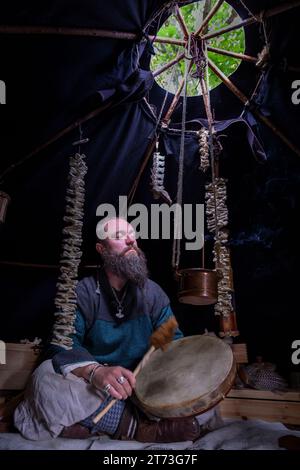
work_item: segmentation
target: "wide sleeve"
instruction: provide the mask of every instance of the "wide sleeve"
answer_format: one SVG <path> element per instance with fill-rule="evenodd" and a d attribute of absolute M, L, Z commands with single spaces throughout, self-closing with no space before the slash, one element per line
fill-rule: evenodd
<path fill-rule="evenodd" d="M 152 301 L 151 312 L 151 317 L 153 329 L 157 329 L 160 325 L 167 321 L 172 315 L 174 315 L 171 307 L 169 298 L 160 286 L 152 281 L 151 280 L 150 288 Z M 174 340 L 181 338 L 184 336 L 180 329 L 176 328 L 174 335 Z"/>
<path fill-rule="evenodd" d="M 154 329 L 156 329 L 162 324 L 166 322 L 173 314 L 170 304 L 167 306 L 162 308 L 156 320 L 153 325 Z M 180 329 L 177 327 L 174 334 L 173 340 L 176 340 L 183 337 L 184 336 Z"/>
<path fill-rule="evenodd" d="M 95 362 L 95 358 L 91 355 L 87 349 L 83 347 L 86 331 L 86 323 L 84 318 L 79 308 L 76 312 L 76 317 L 74 326 L 75 328 L 75 333 L 70 336 L 73 342 L 72 349 L 67 350 L 61 347 L 56 346 L 56 352 L 52 359 L 54 369 L 58 372 L 61 372 L 62 368 L 67 365 L 79 363 L 90 362 Z"/>

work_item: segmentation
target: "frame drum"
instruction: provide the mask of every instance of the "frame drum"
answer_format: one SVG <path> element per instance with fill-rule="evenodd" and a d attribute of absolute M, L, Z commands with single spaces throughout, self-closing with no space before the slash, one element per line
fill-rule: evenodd
<path fill-rule="evenodd" d="M 203 413 L 223 399 L 233 385 L 236 373 L 236 367 L 232 351 L 230 346 L 218 338 L 206 335 L 196 335 L 173 341 L 165 352 L 160 349 L 153 352 L 149 360 L 137 376 L 135 391 L 138 404 L 145 413 L 158 417 L 169 418 L 185 417 Z"/>

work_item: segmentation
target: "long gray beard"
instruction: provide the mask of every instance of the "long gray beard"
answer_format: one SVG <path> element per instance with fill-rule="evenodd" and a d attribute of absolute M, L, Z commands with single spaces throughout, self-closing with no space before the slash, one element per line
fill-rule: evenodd
<path fill-rule="evenodd" d="M 132 282 L 139 287 L 143 287 L 148 277 L 148 272 L 146 259 L 144 253 L 138 248 L 134 248 L 138 255 L 133 254 L 129 254 L 126 256 L 124 256 L 124 252 L 120 254 L 111 253 L 107 250 L 103 251 L 102 256 L 104 263 L 104 267 L 111 271 L 114 274 L 118 276 L 124 277 Z"/>

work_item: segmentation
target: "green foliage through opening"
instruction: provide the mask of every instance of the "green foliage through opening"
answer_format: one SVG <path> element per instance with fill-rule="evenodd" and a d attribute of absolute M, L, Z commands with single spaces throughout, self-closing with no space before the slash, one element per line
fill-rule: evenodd
<path fill-rule="evenodd" d="M 217 0 L 203 0 L 179 8 L 189 32 L 193 32 L 197 31 L 203 19 L 215 4 Z M 228 32 L 207 41 L 207 45 L 213 47 L 239 53 L 244 53 L 245 49 L 245 36 L 243 27 L 230 32 Z M 206 29 L 202 34 L 209 32 L 220 30 L 222 28 L 239 23 L 241 19 L 237 13 L 228 3 L 224 2 L 221 7 L 211 19 Z M 156 77 L 156 79 L 159 85 L 170 92 L 175 93 L 178 88 L 180 82 L 184 76 L 185 66 L 185 61 L 188 67 L 188 61 L 183 59 Z M 177 54 L 184 52 L 184 47 L 176 45 L 161 43 L 155 43 L 155 50 L 156 54 L 151 61 L 151 70 L 154 71 L 176 58 Z M 241 60 L 236 58 L 231 57 L 211 52 L 207 52 L 209 57 L 222 71 L 226 76 L 230 76 L 240 65 Z M 169 38 L 183 39 L 183 34 L 175 15 L 171 15 L 158 32 L 158 36 Z M 187 86 L 187 92 L 188 96 L 196 96 L 201 94 L 199 80 L 189 76 Z M 209 88 L 213 89 L 221 83 L 220 79 L 210 70 L 208 70 L 208 78 Z M 196 69 L 193 65 L 192 72 Z"/>

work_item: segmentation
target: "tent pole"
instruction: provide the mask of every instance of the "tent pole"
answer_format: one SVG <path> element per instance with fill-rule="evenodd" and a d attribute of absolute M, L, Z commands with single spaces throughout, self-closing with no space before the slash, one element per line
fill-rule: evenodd
<path fill-rule="evenodd" d="M 183 77 L 176 92 L 168 110 L 165 115 L 163 119 L 161 120 L 162 126 L 167 127 L 171 119 L 171 117 L 175 109 L 180 98 L 181 93 L 184 86 L 185 81 L 184 77 Z M 194 62 L 190 61 L 188 72 L 189 73 L 193 64 L 193 63 Z"/>
<path fill-rule="evenodd" d="M 211 18 L 215 15 L 220 8 L 224 2 L 224 0 L 218 0 L 218 2 L 216 4 L 210 11 L 203 21 L 199 28 L 195 33 L 196 38 L 198 36 L 199 36 L 205 27 L 209 22 Z"/>
<path fill-rule="evenodd" d="M 75 36 L 87 37 L 102 38 L 126 40 L 136 41 L 142 36 L 137 33 L 131 33 L 118 31 L 83 28 L 57 27 L 35 26 L 0 25 L 0 33 L 4 34 L 33 35 L 42 35 Z M 149 39 L 154 42 L 165 43 L 175 45 L 183 45 L 184 47 L 186 41 L 174 38 L 167 38 L 158 36 L 150 35 Z"/>
<path fill-rule="evenodd" d="M 145 169 L 148 162 L 151 157 L 156 144 L 157 136 L 155 135 L 148 145 L 145 154 L 142 165 L 129 193 L 128 198 L 130 204 L 132 203 L 135 193 L 142 175 Z M 172 101 L 170 106 L 165 115 L 161 120 L 162 127 L 168 127 L 171 117 L 180 98 L 180 95 L 185 83 L 185 79 L 183 78 L 175 95 Z M 189 65 L 188 74 L 192 66 L 192 60 Z"/>
<path fill-rule="evenodd" d="M 131 205 L 133 201 L 137 188 L 143 173 L 153 153 L 157 139 L 157 138 L 156 134 L 154 136 L 150 142 L 149 142 L 144 155 L 143 161 L 137 176 L 135 179 L 133 184 L 128 194 L 128 204 Z"/>
<path fill-rule="evenodd" d="M 164 117 L 162 120 L 162 124 L 166 127 L 167 127 L 171 119 L 171 117 L 175 109 L 180 98 L 180 95 L 182 91 L 184 84 L 185 81 L 184 78 L 183 78 L 180 83 L 178 88 L 171 103 L 169 108 Z"/>
<path fill-rule="evenodd" d="M 149 39 L 153 41 L 153 42 L 164 43 L 172 45 L 177 45 L 186 46 L 186 41 L 184 40 L 174 38 L 170 38 L 158 36 L 149 36 Z"/>
<path fill-rule="evenodd" d="M 178 6 L 178 4 L 176 4 L 175 9 L 175 15 L 181 29 L 183 33 L 184 37 L 184 38 L 186 41 L 188 40 L 189 32 L 183 17 Z"/>
<path fill-rule="evenodd" d="M 4 266 L 19 267 L 23 268 L 44 269 L 52 269 L 56 270 L 60 269 L 60 266 L 58 265 L 39 264 L 35 263 L 29 263 L 10 261 L 4 261 L 0 260 L 0 266 Z M 94 269 L 98 268 L 98 265 L 84 265 L 79 267 L 79 269 Z"/>
<path fill-rule="evenodd" d="M 0 25 L 0 33 L 7 34 L 19 34 L 42 35 L 51 35 L 74 36 L 96 37 L 105 38 L 117 39 L 132 40 L 136 40 L 139 34 L 126 32 L 119 31 L 85 28 L 59 27 L 39 26 L 35 26 L 27 25 L 29 26 L 7 25 Z"/>
<path fill-rule="evenodd" d="M 203 36 L 202 35 L 202 39 L 210 39 L 219 36 L 223 34 L 243 27 L 248 26 L 254 23 L 261 21 L 261 19 L 269 18 L 294 8 L 300 6 L 300 0 L 296 0 L 286 3 L 281 4 L 283 5 L 279 5 L 266 11 L 262 11 L 253 16 L 242 21 L 236 25 L 229 26 L 221 29 L 217 31 L 214 31 Z"/>
<path fill-rule="evenodd" d="M 5 34 L 26 34 L 80 36 L 107 38 L 129 40 L 135 41 L 140 37 L 140 33 L 132 33 L 119 31 L 85 28 L 56 27 L 34 26 L 1 25 L 0 26 L 0 33 Z M 251 24 L 260 21 L 259 18 L 268 18 L 287 11 L 300 5 L 300 0 L 294 0 L 287 3 L 284 3 L 266 11 L 261 12 L 252 17 L 248 18 L 236 25 L 230 26 L 202 36 L 202 39 L 210 39 L 228 32 Z M 185 45 L 186 41 L 173 38 L 165 38 L 151 35 L 148 39 L 157 42 L 179 45 Z M 208 16 L 195 34 L 199 35 L 206 23 L 206 20 L 209 16 L 209 19 L 214 15 L 224 1 L 219 0 Z"/>
<path fill-rule="evenodd" d="M 202 93 L 203 99 L 204 104 L 207 118 L 208 122 L 209 128 L 210 133 L 213 133 L 213 118 L 208 95 L 208 90 L 204 79 L 201 75 L 200 80 L 200 85 Z"/>
<path fill-rule="evenodd" d="M 185 57 L 185 53 L 180 53 L 182 54 L 176 55 L 178 56 L 174 59 L 153 72 L 153 77 L 155 77 L 159 75 L 174 65 L 179 62 Z"/>
<path fill-rule="evenodd" d="M 235 25 L 230 25 L 232 26 L 225 27 L 217 31 L 214 31 L 203 36 L 202 37 L 203 40 L 208 40 L 219 36 L 231 31 L 242 28 L 243 27 L 248 26 L 258 21 L 255 17 L 251 17 L 246 19 Z"/>
<path fill-rule="evenodd" d="M 227 56 L 232 57 L 249 62 L 254 63 L 258 62 L 258 58 L 240 53 L 233 52 L 218 48 L 209 46 L 207 46 L 207 49 L 208 51 Z"/>
<path fill-rule="evenodd" d="M 3 178 L 27 161 L 39 153 L 47 148 L 52 144 L 68 133 L 77 128 L 82 124 L 87 121 L 95 117 L 108 108 L 112 108 L 119 103 L 113 104 L 111 101 L 85 115 L 84 117 L 80 118 L 54 135 L 47 141 L 37 147 L 23 158 L 10 166 L 0 174 L 0 182 L 2 182 Z"/>
<path fill-rule="evenodd" d="M 231 92 L 247 107 L 250 103 L 250 102 L 246 95 L 244 95 L 224 73 L 208 58 L 208 65 L 213 72 L 218 76 Z M 269 118 L 265 116 L 253 107 L 253 110 L 251 107 L 251 112 L 262 122 L 270 128 L 274 133 L 276 135 L 294 152 L 300 157 L 300 149 L 293 144 L 281 131 L 281 130 L 276 127 Z"/>

